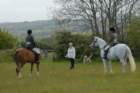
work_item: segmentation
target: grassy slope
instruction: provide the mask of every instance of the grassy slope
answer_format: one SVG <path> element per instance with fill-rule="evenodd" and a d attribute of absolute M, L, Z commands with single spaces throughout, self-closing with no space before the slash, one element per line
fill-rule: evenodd
<path fill-rule="evenodd" d="M 0 66 L 0 74 L 1 72 L 0 79 L 0 93 L 139 93 L 140 91 L 140 68 L 138 68 L 136 73 L 131 73 L 129 72 L 125 74 L 121 74 L 120 71 L 120 64 L 119 64 L 114 63 L 113 65 L 114 69 L 113 67 L 115 73 L 112 75 L 104 75 L 103 72 L 102 64 L 100 64 L 96 63 L 83 65 L 84 64 L 77 64 L 75 70 L 69 70 L 68 68 L 69 64 L 67 62 L 55 63 L 44 61 L 41 65 L 41 70 L 40 74 L 41 74 L 39 78 L 37 78 L 35 73 L 34 73 L 32 78 L 29 78 L 29 73 L 30 65 L 26 65 L 23 70 L 24 75 L 23 79 L 19 80 L 15 77 L 15 64 L 13 63 L 1 63 Z M 140 63 L 136 65 L 140 66 Z"/>

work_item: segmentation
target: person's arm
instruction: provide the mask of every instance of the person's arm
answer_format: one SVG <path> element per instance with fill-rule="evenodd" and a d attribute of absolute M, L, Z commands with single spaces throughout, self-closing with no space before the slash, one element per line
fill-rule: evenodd
<path fill-rule="evenodd" d="M 28 35 L 25 39 L 25 42 L 28 42 Z"/>
<path fill-rule="evenodd" d="M 114 43 L 117 43 L 118 41 L 118 36 L 116 32 L 114 35 Z"/>
<path fill-rule="evenodd" d="M 65 57 L 68 58 L 68 53 L 69 49 L 68 49 L 66 54 Z"/>
<path fill-rule="evenodd" d="M 32 35 L 30 39 L 32 43 L 35 47 L 36 44 L 35 43 L 34 37 Z"/>

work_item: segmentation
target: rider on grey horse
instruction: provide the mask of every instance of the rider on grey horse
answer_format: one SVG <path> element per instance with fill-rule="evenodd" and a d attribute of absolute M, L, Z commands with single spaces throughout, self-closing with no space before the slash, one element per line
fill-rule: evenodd
<path fill-rule="evenodd" d="M 109 31 L 109 34 L 107 42 L 108 40 L 108 44 L 105 48 L 104 58 L 107 59 L 109 59 L 107 57 L 109 50 L 112 46 L 115 46 L 118 42 L 117 34 L 115 28 L 113 27 L 111 27 Z"/>

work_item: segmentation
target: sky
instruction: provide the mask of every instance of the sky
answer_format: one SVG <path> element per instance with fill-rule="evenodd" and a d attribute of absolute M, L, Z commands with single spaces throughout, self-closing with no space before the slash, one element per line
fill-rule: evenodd
<path fill-rule="evenodd" d="M 57 4 L 53 1 L 55 0 L 0 0 L 0 23 L 5 22 L 19 22 L 28 21 L 43 20 L 48 20 L 52 18 L 54 10 L 58 8 Z"/>

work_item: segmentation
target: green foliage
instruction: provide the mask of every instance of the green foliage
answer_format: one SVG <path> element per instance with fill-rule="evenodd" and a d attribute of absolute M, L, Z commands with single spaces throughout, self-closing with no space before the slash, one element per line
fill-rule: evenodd
<path fill-rule="evenodd" d="M 54 42 L 53 38 L 43 38 L 41 39 L 35 39 L 36 47 L 38 47 L 42 49 L 54 49 L 53 45 L 54 47 Z M 25 40 L 23 41 L 21 41 L 17 43 L 17 47 L 26 47 Z"/>
<path fill-rule="evenodd" d="M 14 48 L 16 44 L 16 39 L 9 33 L 3 29 L 0 29 L 0 49 L 7 49 Z"/>
<path fill-rule="evenodd" d="M 130 24 L 128 30 L 128 41 L 129 45 L 134 53 L 135 56 L 139 56 L 140 54 L 140 19 L 138 18 L 133 18 L 133 19 Z"/>
<path fill-rule="evenodd" d="M 56 44 L 55 45 L 56 50 L 57 58 L 64 58 L 65 55 L 67 51 L 68 45 L 68 44 L 71 40 L 72 37 L 70 32 L 65 32 L 61 31 L 63 32 L 56 32 L 55 35 L 56 33 L 55 40 Z"/>
<path fill-rule="evenodd" d="M 45 48 L 50 49 L 54 49 L 54 38 L 50 37 L 52 38 L 44 38 L 36 40 L 36 43 L 37 47 L 41 48 L 42 49 L 47 49 Z"/>
<path fill-rule="evenodd" d="M 64 57 L 66 54 L 68 48 L 68 44 L 69 42 L 73 42 L 74 45 L 76 49 L 76 57 L 79 59 L 86 54 L 89 55 L 90 55 L 90 54 L 92 51 L 90 47 L 89 46 L 90 42 L 91 44 L 92 36 L 90 35 L 74 34 L 70 33 L 72 32 L 64 31 L 60 31 L 62 32 L 57 32 L 55 37 L 56 43 L 56 53 L 58 58 L 64 58 Z"/>
<path fill-rule="evenodd" d="M 5 50 L 0 50 L 0 63 L 4 63 L 2 62 L 6 63 L 13 62 L 14 61 L 14 57 L 15 51 L 14 49 L 3 49 Z"/>

